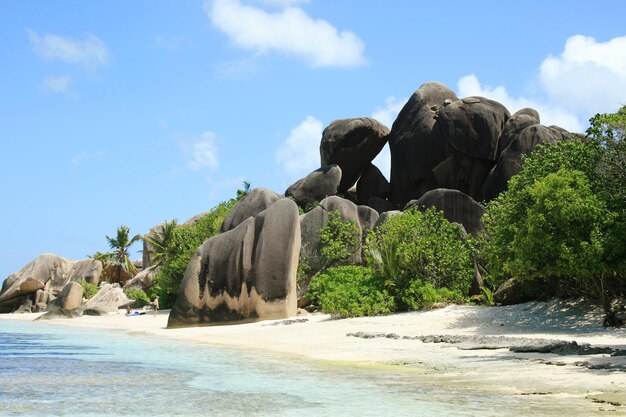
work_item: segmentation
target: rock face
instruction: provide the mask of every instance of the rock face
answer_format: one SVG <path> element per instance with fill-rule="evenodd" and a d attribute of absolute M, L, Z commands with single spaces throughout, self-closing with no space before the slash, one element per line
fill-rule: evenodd
<path fill-rule="evenodd" d="M 435 189 L 426 193 L 417 200 L 413 200 L 406 205 L 405 210 L 413 207 L 426 208 L 435 207 L 443 212 L 444 217 L 449 221 L 461 224 L 467 232 L 476 235 L 482 228 L 481 219 L 485 211 L 483 207 L 467 195 L 457 190 L 443 189 Z"/>
<path fill-rule="evenodd" d="M 376 166 L 370 164 L 362 173 L 357 185 L 356 193 L 357 197 L 357 204 L 362 205 L 366 205 L 376 209 L 375 205 L 380 206 L 381 203 L 376 202 L 377 199 L 386 200 L 390 197 L 391 192 L 391 188 L 390 184 L 381 172 Z"/>
<path fill-rule="evenodd" d="M 335 164 L 341 168 L 342 176 L 338 189 L 342 193 L 346 191 L 354 184 L 386 144 L 390 130 L 378 121 L 370 118 L 354 118 L 352 119 L 342 119 L 333 121 L 323 132 L 320 146 L 321 166 L 327 166 Z"/>
<path fill-rule="evenodd" d="M 391 174 L 391 201 L 398 208 L 402 208 L 408 201 L 418 199 L 427 192 L 439 188 L 455 189 L 462 192 L 476 201 L 490 200 L 506 189 L 506 184 L 510 177 L 520 170 L 522 157 L 532 151 L 541 143 L 552 143 L 572 134 L 560 128 L 541 126 L 538 112 L 529 108 L 522 109 L 511 116 L 507 109 L 498 102 L 482 97 L 469 97 L 460 100 L 446 87 L 438 83 L 426 83 L 417 90 L 403 108 L 393 125 L 389 140 L 392 159 Z"/>
<path fill-rule="evenodd" d="M 37 304 L 36 293 L 41 290 L 48 293 L 48 297 L 57 295 L 67 283 L 83 280 L 97 284 L 101 280 L 102 265 L 100 261 L 89 259 L 81 261 L 73 261 L 51 254 L 42 254 L 19 271 L 11 275 L 4 281 L 0 295 L 0 313 L 6 313 L 11 312 L 18 308 L 28 297 L 38 309 L 44 306 Z"/>
<path fill-rule="evenodd" d="M 436 125 L 436 115 L 439 108 L 443 107 L 444 103 L 459 100 L 454 92 L 442 84 L 438 83 L 425 83 L 410 97 L 393 124 L 389 139 L 389 143 L 391 154 L 391 187 L 392 203 L 399 208 L 403 207 L 408 201 L 418 198 L 430 189 L 439 188 L 432 170 L 441 162 L 447 158 L 447 146 Z"/>
<path fill-rule="evenodd" d="M 321 270 L 326 265 L 320 253 L 320 232 L 324 227 L 328 221 L 330 211 L 337 211 L 343 221 L 353 221 L 358 225 L 361 232 L 360 238 L 365 231 L 373 228 L 377 222 L 379 217 L 378 213 L 372 208 L 365 206 L 358 206 L 348 200 L 335 196 L 331 196 L 321 201 L 318 207 L 300 216 L 301 240 L 300 257 L 300 261 L 306 264 L 308 270 L 303 280 L 299 285 L 298 292 L 298 297 L 301 298 L 307 290 L 311 277 Z M 361 262 L 361 250 L 354 254 L 353 262 L 357 264 Z"/>
<path fill-rule="evenodd" d="M 252 190 L 239 201 L 235 204 L 225 218 L 222 225 L 221 224 L 220 233 L 225 232 L 234 228 L 250 217 L 254 217 L 255 216 L 269 207 L 281 198 L 281 196 L 271 190 L 264 188 L 257 188 Z"/>
<path fill-rule="evenodd" d="M 81 306 L 82 302 L 83 290 L 80 284 L 74 282 L 70 282 L 66 285 L 65 285 L 57 297 L 51 304 L 50 309 L 59 309 L 67 311 L 72 310 Z"/>
<path fill-rule="evenodd" d="M 285 193 L 285 196 L 292 197 L 297 204 L 301 207 L 305 207 L 310 204 L 320 201 L 326 197 L 337 193 L 342 176 L 342 171 L 340 167 L 335 164 L 330 166 L 324 166 L 314 171 L 308 175 L 289 186 Z"/>
<path fill-rule="evenodd" d="M 210 238 L 199 247 L 188 266 L 176 301 L 169 316 L 168 327 L 209 324 L 231 321 L 283 318 L 296 315 L 296 280 L 298 257 L 300 246 L 300 226 L 297 206 L 291 199 L 283 198 L 255 217 L 249 217 L 237 226 L 229 231 Z"/>
<path fill-rule="evenodd" d="M 147 293 L 152 286 L 153 280 L 158 270 L 158 266 L 152 266 L 141 271 L 131 279 L 125 283 L 123 288 L 125 289 L 133 287 L 138 288 L 142 290 Z"/>
<path fill-rule="evenodd" d="M 106 311 L 116 311 L 121 306 L 128 304 L 131 300 L 127 298 L 121 287 L 117 284 L 103 284 L 96 295 L 89 299 L 85 306 L 86 308 L 103 310 Z"/>

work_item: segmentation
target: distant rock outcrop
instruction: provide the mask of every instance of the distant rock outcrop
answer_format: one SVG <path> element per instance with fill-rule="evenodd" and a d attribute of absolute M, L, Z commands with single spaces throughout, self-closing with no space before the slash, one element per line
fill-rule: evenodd
<path fill-rule="evenodd" d="M 188 265 L 179 294 L 169 316 L 168 327 L 209 324 L 231 321 L 240 321 L 283 318 L 296 315 L 296 278 L 300 240 L 300 225 L 296 203 L 284 197 L 256 216 L 248 218 L 231 230 L 208 239 L 198 249 Z"/>
<path fill-rule="evenodd" d="M 82 280 L 96 284 L 100 281 L 102 272 L 102 264 L 99 260 L 89 259 L 78 261 L 73 261 L 51 254 L 42 254 L 25 266 L 19 271 L 11 275 L 4 281 L 0 295 L 0 313 L 13 312 L 29 298 L 37 310 L 45 307 L 39 301 L 43 296 L 37 297 L 37 292 L 42 291 L 48 294 L 45 299 L 53 298 L 70 282 L 76 282 Z"/>
<path fill-rule="evenodd" d="M 117 284 L 103 284 L 95 295 L 87 301 L 85 308 L 102 310 L 111 312 L 116 311 L 122 306 L 126 305 L 132 301 L 125 295 L 125 294 L 122 288 Z"/>

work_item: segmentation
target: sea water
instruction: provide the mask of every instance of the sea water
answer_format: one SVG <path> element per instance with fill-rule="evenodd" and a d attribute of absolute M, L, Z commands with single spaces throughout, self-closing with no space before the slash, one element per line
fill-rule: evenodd
<path fill-rule="evenodd" d="M 537 404 L 521 399 L 451 390 L 420 383 L 418 377 L 409 373 L 371 370 L 318 364 L 187 342 L 162 339 L 148 334 L 74 328 L 49 324 L 0 320 L 0 416 L 83 416 L 87 417 L 146 416 L 304 416 L 488 416 L 553 414 L 549 405 Z"/>

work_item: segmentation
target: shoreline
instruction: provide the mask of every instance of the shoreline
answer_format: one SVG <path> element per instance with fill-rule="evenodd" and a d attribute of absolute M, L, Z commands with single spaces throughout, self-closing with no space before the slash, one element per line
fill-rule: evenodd
<path fill-rule="evenodd" d="M 357 367 L 366 370 L 413 374 L 423 383 L 443 386 L 462 391 L 523 396 L 541 396 L 556 402 L 577 400 L 589 405 L 589 411 L 626 416 L 626 328 L 602 328 L 602 310 L 583 302 L 550 301 L 499 307 L 452 305 L 440 309 L 383 316 L 332 320 L 328 315 L 316 314 L 285 319 L 240 324 L 166 329 L 168 310 L 162 311 L 155 317 L 151 314 L 127 317 L 121 312 L 107 315 L 40 321 L 45 324 L 121 331 L 237 349 L 263 352 L 272 356 L 316 363 L 321 366 L 342 367 Z M 19 314 L 1 314 L 0 319 L 31 321 L 41 313 Z M 549 351 L 550 343 L 559 340 L 564 347 Z M 586 343 L 592 348 L 609 348 L 603 352 L 591 352 L 582 345 Z"/>

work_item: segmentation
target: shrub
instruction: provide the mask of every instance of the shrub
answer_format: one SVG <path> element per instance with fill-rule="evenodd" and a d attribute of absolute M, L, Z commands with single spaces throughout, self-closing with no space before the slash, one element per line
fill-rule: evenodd
<path fill-rule="evenodd" d="M 324 227 L 319 231 L 320 239 L 320 252 L 326 263 L 327 267 L 332 266 L 347 265 L 356 263 L 360 260 L 361 242 L 361 232 L 359 227 L 354 221 L 350 220 L 346 221 L 342 220 L 341 215 L 338 211 L 330 211 L 328 214 L 328 220 Z"/>
<path fill-rule="evenodd" d="M 77 281 L 81 286 L 83 290 L 83 297 L 87 299 L 89 299 L 93 297 L 97 293 L 99 289 L 97 285 L 92 283 L 90 283 L 84 280 Z"/>
<path fill-rule="evenodd" d="M 147 303 L 151 302 L 147 295 L 142 289 L 135 287 L 131 287 L 126 289 L 125 288 L 124 292 L 128 298 L 135 301 L 136 302 L 140 302 L 142 301 Z"/>
<path fill-rule="evenodd" d="M 341 317 L 369 316 L 379 314 L 387 314 L 395 310 L 394 299 L 383 287 L 383 281 L 370 267 L 354 266 L 331 267 L 323 273 L 313 277 L 309 286 L 307 297 L 312 303 L 323 311 Z"/>
<path fill-rule="evenodd" d="M 235 198 L 219 204 L 193 226 L 189 225 L 177 225 L 174 229 L 166 252 L 168 253 L 154 279 L 154 292 L 159 295 L 160 304 L 162 308 L 170 308 L 174 303 L 178 294 L 186 269 L 196 249 L 207 239 L 217 234 L 226 216 L 236 202 Z"/>
<path fill-rule="evenodd" d="M 444 218 L 442 213 L 433 207 L 423 212 L 417 209 L 411 209 L 398 216 L 393 216 L 377 229 L 373 236 L 368 239 L 369 262 L 383 278 L 385 287 L 393 294 L 400 309 L 419 308 L 432 302 L 449 301 L 456 301 L 468 295 L 474 272 L 472 238 L 463 237 L 461 229 L 453 225 Z M 431 290 L 436 289 L 436 295 Z"/>

